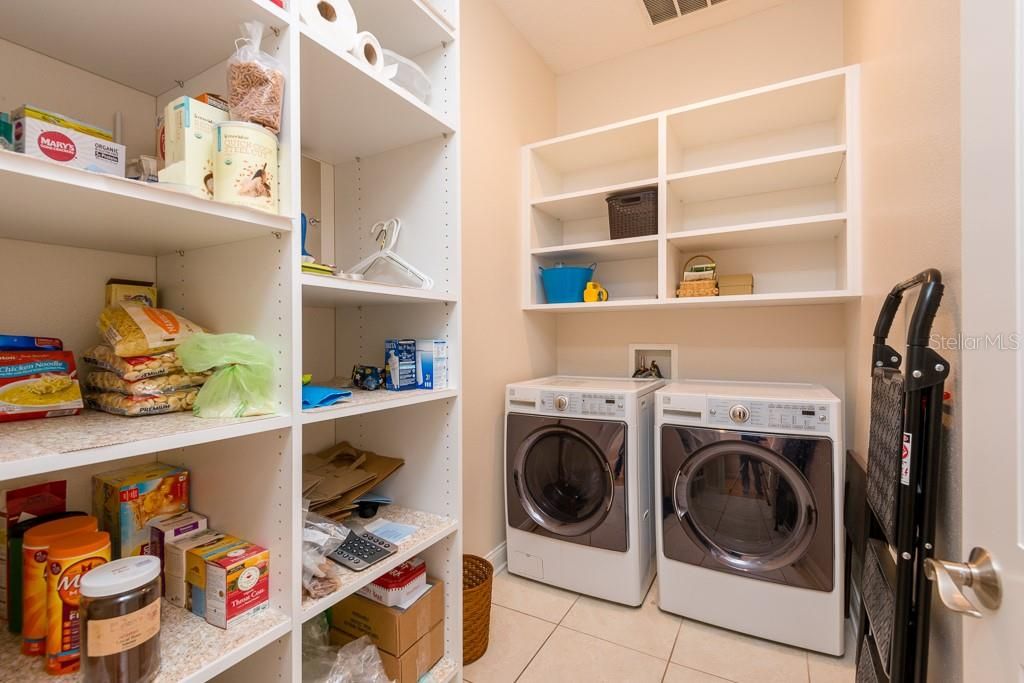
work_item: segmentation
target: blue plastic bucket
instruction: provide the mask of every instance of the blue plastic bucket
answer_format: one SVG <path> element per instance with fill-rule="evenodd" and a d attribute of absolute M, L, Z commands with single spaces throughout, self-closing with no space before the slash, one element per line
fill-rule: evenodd
<path fill-rule="evenodd" d="M 584 301 L 584 292 L 587 282 L 591 281 L 596 265 L 584 266 L 567 266 L 563 264 L 557 264 L 552 268 L 540 268 L 541 277 L 546 298 L 548 304 L 565 303 L 575 303 Z"/>

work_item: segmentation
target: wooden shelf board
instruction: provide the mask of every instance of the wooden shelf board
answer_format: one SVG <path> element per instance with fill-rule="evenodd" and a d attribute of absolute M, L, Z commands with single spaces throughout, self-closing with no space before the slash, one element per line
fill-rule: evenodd
<path fill-rule="evenodd" d="M 216 419 L 203 419 L 186 412 L 140 417 L 124 417 L 85 409 L 80 415 L 11 422 L 0 424 L 0 480 L 8 479 L 98 463 L 291 427 L 291 419 L 286 416 Z"/>
<path fill-rule="evenodd" d="M 384 48 L 391 50 L 407 58 L 411 58 L 433 49 L 441 48 L 442 43 L 449 43 L 455 39 L 454 33 L 420 0 L 350 0 L 356 15 L 360 31 L 368 31 L 374 34 Z"/>
<path fill-rule="evenodd" d="M 669 191 L 675 199 L 684 203 L 692 203 L 773 192 L 789 189 L 831 184 L 835 182 L 845 158 L 846 145 L 834 145 L 790 154 L 780 155 L 675 174 L 668 177 Z"/>
<path fill-rule="evenodd" d="M 548 260 L 570 258 L 596 262 L 611 261 L 656 257 L 658 250 L 658 235 L 646 236 L 613 240 L 607 240 L 539 248 L 531 250 L 532 256 Z"/>
<path fill-rule="evenodd" d="M 351 280 L 306 273 L 301 273 L 303 305 L 308 306 L 330 307 L 349 305 L 379 305 L 419 303 L 457 303 L 457 297 L 446 293 L 372 282 Z"/>
<path fill-rule="evenodd" d="M 177 81 L 185 81 L 229 58 L 234 51 L 234 40 L 239 37 L 239 24 L 251 20 L 260 20 L 268 28 L 284 29 L 289 22 L 287 13 L 267 0 L 217 0 L 213 2 L 179 4 L 173 12 L 161 3 L 102 0 L 80 3 L 63 0 L 35 0 L 28 2 L 6 4 L 0 30 L 1 38 L 153 96 L 178 88 Z M 130 125 L 143 126 L 149 122 L 133 121 Z M 108 122 L 96 122 L 108 127 Z"/>
<path fill-rule="evenodd" d="M 374 412 L 399 408 L 428 402 L 451 399 L 458 396 L 458 390 L 453 388 L 441 390 L 422 390 L 390 391 L 383 389 L 372 391 L 366 391 L 350 387 L 353 397 L 334 406 L 304 410 L 302 414 L 302 422 L 306 424 L 349 417 Z M 338 386 L 342 383 L 339 378 L 326 383 L 326 386 Z"/>
<path fill-rule="evenodd" d="M 534 208 L 558 220 L 569 221 L 593 218 L 607 217 L 608 213 L 606 198 L 610 194 L 642 188 L 656 187 L 658 183 L 658 178 L 648 178 L 591 189 L 548 196 L 531 202 Z"/>
<path fill-rule="evenodd" d="M 718 228 L 675 232 L 668 235 L 668 243 L 679 250 L 689 252 L 765 246 L 781 244 L 818 241 L 838 237 L 844 233 L 847 217 L 845 213 L 835 213 L 788 220 L 766 221 L 762 222 Z"/>
<path fill-rule="evenodd" d="M 187 195 L 152 184 L 77 169 L 14 152 L 0 151 L 0 237 L 4 238 L 133 254 L 157 255 L 230 243 L 292 230 L 291 218 Z"/>
<path fill-rule="evenodd" d="M 274 641 L 287 635 L 292 628 L 292 620 L 283 612 L 270 608 L 245 618 L 226 630 L 213 626 L 190 612 L 164 602 L 161 607 L 161 667 L 154 683 L 197 683 L 209 680 Z M 56 678 L 44 671 L 44 657 L 31 657 L 20 654 L 21 638 L 4 628 L 0 637 L 0 680 L 27 683 L 51 682 Z M 80 683 L 83 675 L 79 672 L 62 676 L 58 679 L 70 683 Z"/>
<path fill-rule="evenodd" d="M 347 52 L 340 52 L 321 43 L 315 31 L 304 25 L 300 29 L 302 153 L 331 164 L 343 163 L 359 157 L 365 157 L 454 133 L 454 127 L 435 111 L 395 84 L 377 77 Z"/>
<path fill-rule="evenodd" d="M 610 311 L 638 311 L 677 308 L 711 308 L 816 305 L 840 303 L 860 298 L 859 294 L 843 290 L 795 292 L 709 297 L 631 300 L 611 300 L 607 302 L 560 304 L 537 304 L 525 306 L 523 310 L 555 313 L 576 313 Z"/>
<path fill-rule="evenodd" d="M 411 559 L 456 531 L 459 525 L 457 520 L 451 518 L 394 505 L 380 507 L 378 514 L 373 519 L 359 520 L 364 525 L 378 518 L 419 527 L 413 535 L 398 544 L 398 552 L 389 558 L 360 572 L 355 572 L 332 562 L 331 567 L 341 583 L 339 590 L 325 597 L 315 600 L 304 598 L 302 602 L 302 620 L 306 621 L 334 605 L 404 562 Z"/>

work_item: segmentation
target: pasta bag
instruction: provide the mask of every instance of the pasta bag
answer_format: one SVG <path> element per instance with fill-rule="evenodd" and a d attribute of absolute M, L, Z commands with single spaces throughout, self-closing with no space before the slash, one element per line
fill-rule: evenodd
<path fill-rule="evenodd" d="M 285 78 L 279 60 L 260 50 L 264 25 L 257 20 L 241 24 L 243 36 L 235 41 L 236 50 L 227 63 L 229 113 L 231 120 L 255 123 L 263 126 L 276 134 L 280 132 Z"/>
<path fill-rule="evenodd" d="M 250 335 L 233 333 L 223 334 L 200 333 L 190 337 L 177 347 L 178 357 L 186 372 L 194 374 L 211 370 L 215 371 L 199 391 L 193 407 L 193 415 L 206 418 L 243 417 L 275 413 L 273 366 L 273 353 L 267 346 Z"/>

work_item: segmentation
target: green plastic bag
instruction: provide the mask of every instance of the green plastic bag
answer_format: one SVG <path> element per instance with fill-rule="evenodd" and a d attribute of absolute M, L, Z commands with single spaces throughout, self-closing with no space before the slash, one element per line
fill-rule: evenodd
<path fill-rule="evenodd" d="M 193 408 L 194 416 L 206 418 L 224 418 L 263 415 L 275 412 L 273 368 L 273 354 L 270 348 L 250 335 L 233 333 L 223 334 L 198 333 L 189 337 L 177 347 L 176 352 L 183 367 L 191 373 L 215 370 L 199 392 Z"/>

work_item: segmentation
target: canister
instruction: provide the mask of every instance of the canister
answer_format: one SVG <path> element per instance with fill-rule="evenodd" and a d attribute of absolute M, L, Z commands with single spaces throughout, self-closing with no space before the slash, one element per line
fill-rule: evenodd
<path fill-rule="evenodd" d="M 259 125 L 247 122 L 229 121 L 216 124 L 216 143 L 214 167 L 214 200 L 245 206 L 276 214 L 278 210 L 278 141 L 276 135 Z"/>
<path fill-rule="evenodd" d="M 62 674 L 78 671 L 80 663 L 81 635 L 79 615 L 79 593 L 82 578 L 89 572 L 109 562 L 111 558 L 110 535 L 106 532 L 88 532 L 62 537 L 52 542 L 49 549 L 47 573 L 46 646 L 46 671 L 51 674 Z"/>
<path fill-rule="evenodd" d="M 116 560 L 95 569 L 82 578 L 80 590 L 79 617 L 81 628 L 81 657 L 83 677 L 86 683 L 146 683 L 155 679 L 160 667 L 160 642 L 161 612 L 160 559 L 153 556 L 141 556 Z"/>
<path fill-rule="evenodd" d="M 95 532 L 98 527 L 96 518 L 91 516 L 75 516 L 47 522 L 26 530 L 22 544 L 22 654 L 42 656 L 46 651 L 48 551 L 52 543 L 64 537 Z"/>

